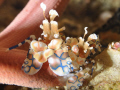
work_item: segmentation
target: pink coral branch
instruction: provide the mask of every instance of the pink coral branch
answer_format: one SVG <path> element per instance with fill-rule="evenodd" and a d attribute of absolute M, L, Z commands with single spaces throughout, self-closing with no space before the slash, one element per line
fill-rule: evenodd
<path fill-rule="evenodd" d="M 44 18 L 43 16 L 43 12 L 39 5 L 40 5 L 41 2 L 45 3 L 47 7 L 46 13 L 46 17 L 48 15 L 48 11 L 53 8 L 57 10 L 59 14 L 61 14 L 66 6 L 69 0 L 30 0 L 24 9 L 18 15 L 13 21 L 4 31 L 0 33 L 0 66 L 1 70 L 0 75 L 0 83 L 13 84 L 28 87 L 32 87 L 37 88 L 46 87 L 46 88 L 55 86 L 60 84 L 58 81 L 57 76 L 49 69 L 48 64 L 49 63 L 45 63 L 40 71 L 36 74 L 32 76 L 26 74 L 22 71 L 21 70 L 22 63 L 23 63 L 25 58 L 26 58 L 27 51 L 18 49 L 12 50 L 7 52 L 5 51 L 7 48 L 19 43 L 28 37 L 32 34 L 39 35 L 39 37 L 42 31 L 39 28 L 39 26 Z"/>

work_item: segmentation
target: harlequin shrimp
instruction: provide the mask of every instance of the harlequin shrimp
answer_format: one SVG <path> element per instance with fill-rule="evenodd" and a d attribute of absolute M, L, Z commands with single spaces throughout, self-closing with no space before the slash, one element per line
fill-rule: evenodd
<path fill-rule="evenodd" d="M 85 27 L 85 33 L 83 37 L 76 38 L 70 37 L 63 38 L 63 36 L 59 33 L 65 30 L 65 27 L 58 29 L 58 23 L 55 21 L 54 20 L 57 15 L 58 17 L 58 15 L 57 11 L 52 9 L 52 10 L 49 11 L 50 19 L 50 23 L 48 20 L 45 16 L 46 5 L 42 3 L 40 5 L 43 11 L 43 14 L 45 18 L 45 21 L 44 19 L 41 26 L 40 24 L 40 28 L 43 29 L 42 37 L 39 37 L 38 40 L 36 40 L 34 35 L 32 35 L 24 41 L 20 43 L 19 44 L 9 48 L 8 50 L 10 50 L 20 46 L 26 42 L 30 44 L 30 47 L 28 51 L 27 56 L 22 66 L 22 70 L 27 74 L 32 75 L 38 72 L 41 68 L 44 63 L 48 61 L 50 69 L 57 75 L 63 77 L 68 75 L 66 82 L 67 89 L 73 90 L 78 89 L 79 89 L 80 86 L 82 86 L 84 79 L 88 78 L 90 75 L 89 73 L 93 72 L 93 66 L 91 71 L 89 67 L 87 67 L 87 64 L 89 64 L 89 62 L 93 63 L 94 66 L 95 61 L 90 59 L 88 63 L 88 56 L 89 58 L 91 54 L 95 55 L 96 51 L 101 51 L 100 47 L 101 47 L 99 40 L 99 38 L 96 34 L 92 34 L 87 38 L 89 39 L 85 40 L 85 37 L 87 33 L 87 27 Z M 31 42 L 30 38 L 34 39 Z"/>

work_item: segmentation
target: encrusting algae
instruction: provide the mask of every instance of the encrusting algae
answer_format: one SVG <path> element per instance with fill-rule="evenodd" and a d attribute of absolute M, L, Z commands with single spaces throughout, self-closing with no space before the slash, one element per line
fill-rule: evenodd
<path fill-rule="evenodd" d="M 49 11 L 50 19 L 50 23 L 45 16 L 46 5 L 42 2 L 40 5 L 43 11 L 43 14 L 45 19 L 40 27 L 40 28 L 44 30 L 40 37 L 36 40 L 34 35 L 32 35 L 27 39 L 24 41 L 30 43 L 30 48 L 28 52 L 27 56 L 22 66 L 22 70 L 27 74 L 32 75 L 38 72 L 41 68 L 44 63 L 48 61 L 50 69 L 57 75 L 63 78 L 66 83 L 67 89 L 71 90 L 75 90 L 80 88 L 88 88 L 88 86 L 95 86 L 99 84 L 104 81 L 109 82 L 111 78 L 111 82 L 119 81 L 119 64 L 120 62 L 118 61 L 120 52 L 118 51 L 120 47 L 119 48 L 120 44 L 118 43 L 111 43 L 113 44 L 109 45 L 109 48 L 104 51 L 99 55 L 97 55 L 94 59 L 90 56 L 93 56 L 97 52 L 101 52 L 101 45 L 99 39 L 99 38 L 96 34 L 92 34 L 88 36 L 87 40 L 85 40 L 85 37 L 87 33 L 87 27 L 85 27 L 85 33 L 83 37 L 76 38 L 70 37 L 65 37 L 63 34 L 59 33 L 66 29 L 65 28 L 65 27 L 58 29 L 58 22 L 54 20 L 56 16 L 59 16 L 56 10 L 53 10 L 53 9 Z M 20 43 L 16 46 L 11 47 L 7 50 L 11 50 L 25 43 Z M 85 86 L 84 82 L 88 81 L 87 87 Z M 30 39 L 31 38 L 34 40 L 30 41 Z M 111 64 L 110 62 L 111 59 Z"/>
<path fill-rule="evenodd" d="M 101 90 L 111 90 L 109 89 L 115 90 L 119 90 L 120 74 L 120 54 L 119 47 L 120 49 L 120 44 L 119 42 L 113 43 L 113 41 L 111 45 L 110 43 L 107 49 L 106 49 L 100 54 L 95 57 L 96 64 L 96 68 L 93 74 L 93 76 L 96 76 L 90 81 L 90 85 L 94 86 L 95 88 L 95 90 L 97 90 L 99 88 Z M 111 85 L 113 86 L 110 86 Z"/>

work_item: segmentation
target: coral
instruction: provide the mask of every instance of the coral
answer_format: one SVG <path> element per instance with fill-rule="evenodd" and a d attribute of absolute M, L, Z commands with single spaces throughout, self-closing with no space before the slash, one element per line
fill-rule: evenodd
<path fill-rule="evenodd" d="M 96 65 L 95 65 L 96 67 L 95 72 L 94 72 L 92 80 L 90 81 L 90 85 L 94 86 L 95 88 L 99 88 L 101 90 L 109 90 L 111 88 L 114 90 L 114 88 L 118 88 L 119 87 L 120 75 L 120 60 L 119 62 L 120 58 L 119 43 L 120 42 L 116 42 L 116 43 L 109 44 L 108 48 L 106 49 L 100 54 L 95 57 Z M 116 84 L 114 87 L 115 82 Z M 112 85 L 114 86 L 109 86 Z"/>
<path fill-rule="evenodd" d="M 94 86 L 94 90 L 99 90 L 97 89 L 102 90 L 119 90 L 120 86 L 120 82 L 116 82 L 118 81 L 110 83 L 108 82 L 104 82 L 97 84 L 99 85 Z"/>

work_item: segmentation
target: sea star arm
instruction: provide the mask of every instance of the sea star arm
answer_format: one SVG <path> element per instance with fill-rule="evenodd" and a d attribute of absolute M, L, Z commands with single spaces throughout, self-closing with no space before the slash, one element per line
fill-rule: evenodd
<path fill-rule="evenodd" d="M 37 74 L 33 75 L 28 75 L 24 73 L 21 69 L 22 63 L 23 65 L 24 60 L 26 57 L 27 51 L 23 50 L 21 50 L 15 49 L 8 52 L 5 52 L 5 49 L 7 48 L 2 48 L 1 50 L 0 48 L 0 53 L 1 57 L 0 58 L 1 59 L 0 62 L 0 66 L 1 70 L 0 75 L 0 83 L 13 84 L 21 86 L 36 88 L 40 88 L 44 87 L 45 88 L 52 87 L 56 86 L 61 85 L 58 80 L 56 75 L 51 71 L 48 65 L 48 63 L 45 63 L 42 68 Z"/>

